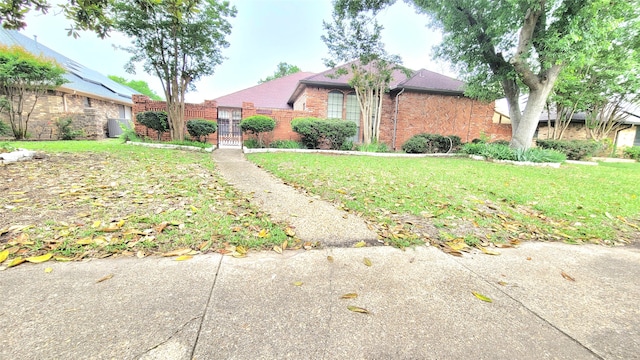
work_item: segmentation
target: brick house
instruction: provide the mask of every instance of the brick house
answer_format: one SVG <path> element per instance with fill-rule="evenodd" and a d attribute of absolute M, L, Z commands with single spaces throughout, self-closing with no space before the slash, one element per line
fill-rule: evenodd
<path fill-rule="evenodd" d="M 69 117 L 73 119 L 72 125 L 73 129 L 81 129 L 84 133 L 84 138 L 91 139 L 101 139 L 107 136 L 116 136 L 121 131 L 117 123 L 132 119 L 132 95 L 137 93 L 135 90 L 115 82 L 103 75 L 78 63 L 24 35 L 14 30 L 8 30 L 0 27 L 0 43 L 8 46 L 17 45 L 36 55 L 41 55 L 54 60 L 62 66 L 66 71 L 64 76 L 68 82 L 38 99 L 34 110 L 30 118 L 28 131 L 33 139 L 41 140 L 58 138 L 55 121 L 61 118 Z M 7 114 L 0 114 L 0 120 L 8 122 Z"/>
<path fill-rule="evenodd" d="M 229 94 L 201 104 L 186 104 L 185 119 L 200 117 L 217 121 L 219 126 L 217 135 L 209 141 L 223 145 L 239 145 L 241 140 L 238 124 L 244 118 L 258 114 L 263 114 L 276 119 L 276 129 L 265 137 L 265 141 L 282 140 L 299 140 L 299 135 L 291 130 L 290 121 L 298 117 L 336 118 L 357 122 L 359 133 L 353 140 L 357 143 L 362 140 L 360 112 L 354 91 L 348 84 L 349 74 L 335 78 L 331 76 L 335 70 L 331 69 L 318 74 L 305 72 L 296 73 Z M 444 135 L 458 135 L 465 143 L 485 135 L 493 139 L 510 139 L 511 127 L 494 119 L 494 104 L 482 102 L 463 96 L 463 82 L 426 70 L 422 69 L 407 76 L 400 70 L 394 72 L 389 92 L 384 95 L 379 140 L 393 149 L 398 149 L 412 136 L 419 133 L 432 133 Z M 135 96 L 134 112 L 164 108 L 164 102 L 152 102 L 147 98 Z M 136 130 L 150 132 L 137 126 Z M 203 116 L 206 108 L 207 116 Z"/>

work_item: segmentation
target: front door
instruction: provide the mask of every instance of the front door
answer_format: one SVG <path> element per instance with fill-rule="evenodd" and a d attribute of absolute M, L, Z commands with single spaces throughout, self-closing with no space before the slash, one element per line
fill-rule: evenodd
<path fill-rule="evenodd" d="M 241 146 L 241 131 L 239 126 L 241 119 L 241 110 L 223 109 L 218 109 L 218 133 L 219 145 L 234 146 Z"/>

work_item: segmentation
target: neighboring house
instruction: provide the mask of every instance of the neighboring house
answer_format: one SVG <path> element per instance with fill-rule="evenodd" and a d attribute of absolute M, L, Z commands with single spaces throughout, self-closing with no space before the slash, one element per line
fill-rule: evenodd
<path fill-rule="evenodd" d="M 132 118 L 132 95 L 137 93 L 135 90 L 115 82 L 103 75 L 76 62 L 14 30 L 8 30 L 0 27 L 0 43 L 10 46 L 19 45 L 31 53 L 53 59 L 63 67 L 66 71 L 65 77 L 68 82 L 46 96 L 39 99 L 29 121 L 28 130 L 32 139 L 57 139 L 56 119 L 71 117 L 73 121 L 72 128 L 83 130 L 85 139 L 100 139 L 106 136 L 116 136 L 121 132 L 118 123 Z M 2 115 L 2 120 L 6 121 L 6 115 Z"/>
<path fill-rule="evenodd" d="M 390 89 L 383 99 L 379 141 L 394 149 L 399 149 L 411 136 L 421 133 L 431 133 L 445 135 L 458 135 L 464 143 L 486 135 L 494 140 L 503 139 L 509 140 L 511 135 L 510 125 L 495 123 L 492 118 L 494 111 L 494 103 L 485 103 L 465 97 L 463 93 L 464 82 L 422 69 L 407 76 L 399 70 L 394 71 Z M 218 109 L 219 137 L 225 143 L 233 143 L 237 132 L 236 125 L 242 119 L 255 114 L 271 115 L 277 122 L 276 129 L 268 140 L 283 139 L 299 139 L 298 135 L 291 130 L 290 121 L 297 117 L 337 118 L 355 122 L 358 127 L 358 135 L 352 139 L 357 143 L 362 141 L 360 110 L 354 90 L 347 84 L 351 75 L 333 76 L 334 68 L 318 74 L 300 72 L 214 99 Z"/>
<path fill-rule="evenodd" d="M 610 138 L 617 148 L 621 149 L 625 147 L 640 146 L 640 108 L 631 104 L 626 104 L 623 111 L 627 114 L 626 118 L 622 121 L 622 127 L 617 131 L 611 133 Z M 562 140 L 587 140 L 591 138 L 585 122 L 586 116 L 585 112 L 578 112 L 573 115 L 568 126 L 563 133 Z M 541 114 L 534 139 L 548 139 L 552 138 L 553 129 L 556 119 L 556 115 L 555 111 L 548 111 L 545 109 Z M 496 107 L 494 117 L 494 121 L 498 121 L 505 124 L 510 124 L 510 119 L 508 113 L 507 103 L 504 99 L 496 100 Z M 526 102 L 526 95 L 520 100 Z M 551 128 L 548 124 L 551 123 Z"/>

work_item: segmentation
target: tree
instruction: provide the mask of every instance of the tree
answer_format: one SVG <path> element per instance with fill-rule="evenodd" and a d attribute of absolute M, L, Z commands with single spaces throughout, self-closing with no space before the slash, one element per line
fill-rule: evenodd
<path fill-rule="evenodd" d="M 160 101 L 164 99 L 161 97 L 150 88 L 147 82 L 140 80 L 128 80 L 122 77 L 117 76 L 113 75 L 107 75 L 110 79 L 120 84 L 127 86 L 140 93 L 147 96 L 153 100 Z"/>
<path fill-rule="evenodd" d="M 436 50 L 436 56 L 449 61 L 454 64 L 468 84 L 466 94 L 476 98 L 491 100 L 504 96 L 507 100 L 512 124 L 512 147 L 521 149 L 530 147 L 544 105 L 563 67 L 589 54 L 590 50 L 599 44 L 607 33 L 615 29 L 625 17 L 633 13 L 632 9 L 637 6 L 638 0 L 627 1 L 605 0 L 517 0 L 496 2 L 489 0 L 460 0 L 452 1 L 410 0 L 418 12 L 428 15 L 432 21 L 432 26 L 443 31 L 443 40 Z M 338 0 L 337 4 L 347 3 L 351 12 L 377 11 L 395 2 L 395 0 Z M 520 95 L 524 92 L 528 93 L 528 99 L 523 110 L 520 104 Z"/>
<path fill-rule="evenodd" d="M 52 90 L 67 82 L 64 76 L 65 70 L 53 60 L 40 56 L 35 55 L 18 46 L 8 46 L 0 45 L 0 95 L 2 99 L 0 106 L 1 111 L 7 113 L 14 137 L 19 140 L 27 137 L 29 120 L 38 100 Z"/>
<path fill-rule="evenodd" d="M 134 62 L 143 62 L 144 71 L 156 74 L 162 83 L 167 105 L 170 132 L 172 140 L 183 140 L 185 135 L 184 104 L 185 93 L 195 88 L 193 82 L 204 76 L 213 74 L 215 67 L 223 62 L 222 49 L 230 45 L 224 38 L 231 33 L 231 26 L 227 19 L 236 15 L 235 7 L 230 6 L 228 1 L 219 2 L 215 0 L 118 0 L 113 5 L 114 28 L 132 38 L 132 46 L 125 49 L 132 54 L 126 70 L 135 74 Z"/>
<path fill-rule="evenodd" d="M 61 10 L 72 23 L 68 29 L 68 35 L 78 37 L 78 30 L 90 30 L 95 32 L 101 39 L 107 36 L 112 27 L 112 20 L 108 15 L 108 6 L 112 0 L 69 0 L 59 6 Z M 0 2 L 0 21 L 3 27 L 11 29 L 22 29 L 27 25 L 24 19 L 25 15 L 31 10 L 38 11 L 45 14 L 51 9 L 51 4 L 46 0 L 13 0 Z"/>
<path fill-rule="evenodd" d="M 335 67 L 337 62 L 348 62 L 348 64 L 337 69 L 332 76 L 339 76 L 349 73 L 351 77 L 347 84 L 354 88 L 360 109 L 363 126 L 363 142 L 367 144 L 378 141 L 379 136 L 380 122 L 382 114 L 382 100 L 384 93 L 388 92 L 393 70 L 398 69 L 401 61 L 398 56 L 386 54 L 381 38 L 381 31 L 383 27 L 375 20 L 376 11 L 366 11 L 362 8 L 355 10 L 350 7 L 351 2 L 344 0 L 334 1 L 334 7 L 331 24 L 323 21 L 323 26 L 326 32 L 322 39 L 328 47 L 331 59 L 325 59 L 325 64 L 329 67 Z"/>
<path fill-rule="evenodd" d="M 279 78 L 296 73 L 302 71 L 299 67 L 289 64 L 285 62 L 281 62 L 277 65 L 277 69 L 274 74 L 258 81 L 259 84 L 273 80 Z"/>

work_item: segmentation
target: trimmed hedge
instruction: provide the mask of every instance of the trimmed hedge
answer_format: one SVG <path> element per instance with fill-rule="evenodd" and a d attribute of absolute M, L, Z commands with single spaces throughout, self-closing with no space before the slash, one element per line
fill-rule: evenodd
<path fill-rule="evenodd" d="M 556 150 L 566 155 L 568 160 L 581 160 L 592 157 L 602 146 L 600 143 L 588 140 L 548 140 L 538 139 L 536 142 L 540 148 Z"/>
<path fill-rule="evenodd" d="M 435 134 L 422 133 L 413 136 L 402 145 L 402 150 L 408 153 L 441 153 L 454 152 L 460 147 L 461 143 L 460 137 L 453 135 L 446 136 Z"/>
<path fill-rule="evenodd" d="M 640 146 L 632 146 L 634 147 L 629 147 L 624 149 L 624 156 L 637 161 L 640 161 Z"/>
<path fill-rule="evenodd" d="M 240 124 L 240 128 L 245 132 L 251 132 L 255 134 L 272 131 L 275 129 L 276 124 L 275 120 L 270 117 L 263 115 L 255 115 L 246 118 L 242 120 Z"/>
<path fill-rule="evenodd" d="M 310 117 L 292 119 L 291 124 L 293 131 L 301 135 L 303 144 L 308 148 L 314 149 L 318 149 L 322 147 L 326 147 L 337 150 L 342 148 L 349 138 L 357 134 L 357 128 L 355 122 L 338 119 L 322 119 Z"/>
<path fill-rule="evenodd" d="M 147 111 L 136 114 L 136 119 L 139 123 L 153 130 L 157 131 L 158 135 L 158 140 L 160 140 L 163 133 L 168 131 L 169 127 L 167 113 L 163 111 Z"/>
<path fill-rule="evenodd" d="M 213 121 L 202 119 L 194 119 L 187 121 L 186 125 L 189 135 L 194 139 L 201 142 L 205 142 L 207 136 L 217 131 L 217 123 Z"/>

